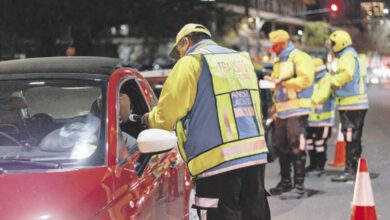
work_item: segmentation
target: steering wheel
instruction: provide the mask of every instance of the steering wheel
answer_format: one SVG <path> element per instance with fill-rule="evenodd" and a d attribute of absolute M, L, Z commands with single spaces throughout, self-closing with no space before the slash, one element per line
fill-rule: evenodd
<path fill-rule="evenodd" d="M 24 146 L 21 142 L 9 135 L 3 132 L 0 132 L 0 136 L 4 137 L 9 140 L 17 144 L 18 144 L 18 146 L 24 147 Z"/>

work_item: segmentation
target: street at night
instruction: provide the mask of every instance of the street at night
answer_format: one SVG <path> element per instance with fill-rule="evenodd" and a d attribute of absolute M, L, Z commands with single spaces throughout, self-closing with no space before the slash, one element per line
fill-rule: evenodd
<path fill-rule="evenodd" d="M 388 157 L 390 154 L 389 144 L 390 136 L 390 101 L 390 83 L 371 85 L 368 88 L 370 109 L 367 114 L 364 131 L 363 139 L 363 156 L 367 159 L 370 173 L 376 209 L 378 215 L 378 219 L 386 219 L 390 214 L 388 207 L 390 200 L 390 192 L 388 184 L 390 180 L 390 172 L 388 168 L 390 164 Z M 319 178 L 315 177 L 306 178 L 306 184 L 309 194 L 307 199 L 301 200 L 283 201 L 277 196 L 270 197 L 270 205 L 274 220 L 293 219 L 307 219 L 330 220 L 348 219 L 351 212 L 351 203 L 353 198 L 354 186 L 354 182 L 340 183 L 335 183 L 331 182 L 330 177 L 342 172 L 341 168 L 326 166 L 327 174 Z M 266 181 L 267 188 L 274 186 L 280 178 L 278 175 L 279 169 L 277 161 L 267 165 Z M 328 158 L 328 162 L 333 160 L 336 140 L 336 128 L 333 129 L 332 137 L 329 141 Z"/>
<path fill-rule="evenodd" d="M 390 0 L 94 0 L 0 0 L 0 220 L 287 220 L 389 220 L 390 214 Z"/>

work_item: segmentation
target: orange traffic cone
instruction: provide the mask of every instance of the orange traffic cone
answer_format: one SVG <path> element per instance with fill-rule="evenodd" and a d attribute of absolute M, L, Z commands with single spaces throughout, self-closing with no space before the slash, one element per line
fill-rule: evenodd
<path fill-rule="evenodd" d="M 341 124 L 340 122 L 338 130 L 338 134 L 336 143 L 335 150 L 334 160 L 328 163 L 328 165 L 338 167 L 343 167 L 345 166 L 346 148 L 346 143 L 345 143 L 343 135 L 341 131 Z"/>
<path fill-rule="evenodd" d="M 365 158 L 360 158 L 359 162 L 354 191 L 354 194 L 352 204 L 352 208 L 350 220 L 377 220 L 376 209 L 375 210 L 374 199 L 372 189 L 367 163 Z"/>

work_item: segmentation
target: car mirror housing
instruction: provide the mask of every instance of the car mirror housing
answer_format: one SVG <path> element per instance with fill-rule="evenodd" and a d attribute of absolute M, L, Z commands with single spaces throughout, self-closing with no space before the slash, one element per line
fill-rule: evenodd
<path fill-rule="evenodd" d="M 137 144 L 140 152 L 144 154 L 153 154 L 160 153 L 168 151 L 172 149 L 176 146 L 177 142 L 177 138 L 176 135 L 171 132 L 165 130 L 159 129 L 149 129 L 142 131 L 138 136 L 137 140 Z"/>

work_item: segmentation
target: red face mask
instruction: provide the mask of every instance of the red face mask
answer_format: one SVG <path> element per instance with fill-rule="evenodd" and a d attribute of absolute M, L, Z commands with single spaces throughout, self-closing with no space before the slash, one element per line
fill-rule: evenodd
<path fill-rule="evenodd" d="M 284 48 L 284 42 L 279 42 L 281 43 L 276 43 L 272 45 L 272 50 L 277 54 L 279 54 Z"/>

